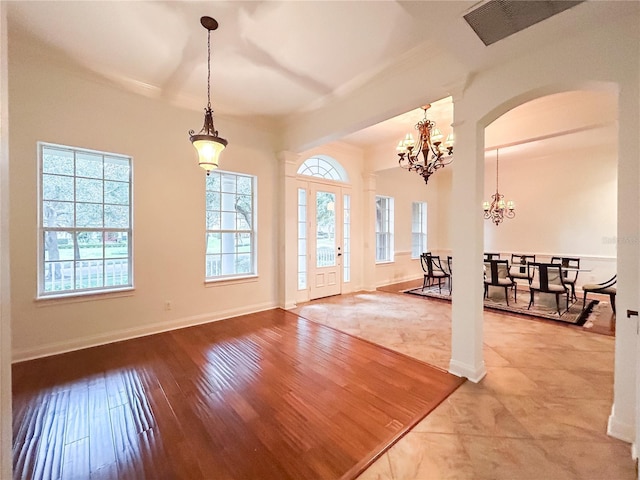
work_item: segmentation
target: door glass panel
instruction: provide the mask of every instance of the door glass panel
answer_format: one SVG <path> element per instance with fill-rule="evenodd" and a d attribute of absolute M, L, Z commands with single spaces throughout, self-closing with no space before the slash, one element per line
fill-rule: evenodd
<path fill-rule="evenodd" d="M 336 240 L 335 236 L 336 226 L 336 216 L 335 212 L 336 196 L 334 193 L 324 192 L 319 191 L 316 197 L 316 249 L 317 267 L 328 267 L 336 265 Z"/>

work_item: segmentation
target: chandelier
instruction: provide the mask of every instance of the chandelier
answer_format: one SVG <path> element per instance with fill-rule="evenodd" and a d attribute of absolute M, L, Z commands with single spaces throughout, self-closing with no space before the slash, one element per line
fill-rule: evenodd
<path fill-rule="evenodd" d="M 511 200 L 505 202 L 504 195 L 500 194 L 498 189 L 499 171 L 499 152 L 496 148 L 496 192 L 491 197 L 491 201 L 483 201 L 484 218 L 489 219 L 497 226 L 506 218 L 511 219 L 515 217 L 515 203 Z"/>
<path fill-rule="evenodd" d="M 199 164 L 209 174 L 211 170 L 218 168 L 219 156 L 228 143 L 226 139 L 219 137 L 213 123 L 213 112 L 211 108 L 210 97 L 210 62 L 211 58 L 210 37 L 211 31 L 218 29 L 218 22 L 214 19 L 205 15 L 200 21 L 201 25 L 207 30 L 208 38 L 208 57 L 207 70 L 208 74 L 207 83 L 207 105 L 205 108 L 204 124 L 201 130 L 196 135 L 194 130 L 189 130 L 190 140 L 198 152 Z"/>
<path fill-rule="evenodd" d="M 430 104 L 422 107 L 424 111 L 424 119 L 415 125 L 415 129 L 419 131 L 419 138 L 417 146 L 411 133 L 407 134 L 404 139 L 399 142 L 396 150 L 399 157 L 399 166 L 410 171 L 414 171 L 421 175 L 426 183 L 431 175 L 437 170 L 444 167 L 453 161 L 453 145 L 454 141 L 453 132 L 448 135 L 444 144 L 442 142 L 443 135 L 437 127 L 435 123 L 427 118 L 427 111 L 431 106 Z"/>

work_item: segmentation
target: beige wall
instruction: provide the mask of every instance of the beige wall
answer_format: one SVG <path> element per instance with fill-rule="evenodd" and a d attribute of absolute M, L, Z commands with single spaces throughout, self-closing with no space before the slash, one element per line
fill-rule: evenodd
<path fill-rule="evenodd" d="M 188 139 L 188 130 L 202 127 L 203 114 L 173 107 L 164 102 L 122 92 L 106 84 L 77 74 L 71 69 L 57 67 L 18 44 L 11 44 L 9 63 L 11 142 L 10 174 L 11 190 L 11 290 L 14 359 L 38 356 L 273 307 L 277 300 L 277 236 L 268 232 L 274 231 L 276 164 L 272 136 L 234 119 L 216 118 L 216 127 L 230 143 L 221 160 L 221 168 L 258 176 L 258 277 L 250 280 L 204 285 L 205 173 L 197 165 L 196 154 Z M 135 291 L 126 294 L 40 301 L 36 301 L 37 235 L 37 141 L 43 141 L 129 155 L 133 156 L 134 240 L 134 267 Z M 164 310 L 165 301 L 172 301 L 172 310 Z"/>
<path fill-rule="evenodd" d="M 427 202 L 427 248 L 431 251 L 446 254 L 446 247 L 442 243 L 442 231 L 448 230 L 448 225 L 442 222 L 441 213 L 441 208 L 449 208 L 441 200 L 441 176 L 446 177 L 444 170 L 434 174 L 426 186 L 421 176 L 414 172 L 409 172 L 396 166 L 396 167 L 376 172 L 376 194 L 394 198 L 394 262 L 376 264 L 376 286 L 384 285 L 423 277 L 419 259 L 411 259 L 412 202 Z M 394 150 L 388 153 L 393 156 Z M 444 187 L 448 186 L 444 181 Z"/>

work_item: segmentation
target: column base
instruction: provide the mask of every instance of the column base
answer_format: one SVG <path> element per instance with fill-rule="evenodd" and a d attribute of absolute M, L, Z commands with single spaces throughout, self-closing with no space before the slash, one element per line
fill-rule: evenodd
<path fill-rule="evenodd" d="M 473 365 L 460 362 L 452 359 L 450 362 L 449 372 L 460 377 L 463 377 L 474 383 L 477 383 L 481 381 L 487 373 L 484 362 L 482 362 L 478 365 Z"/>
<path fill-rule="evenodd" d="M 612 407 L 611 413 L 608 420 L 607 433 L 610 436 L 629 443 L 633 443 L 635 440 L 635 425 L 624 421 L 616 416 L 615 409 L 615 403 Z"/>

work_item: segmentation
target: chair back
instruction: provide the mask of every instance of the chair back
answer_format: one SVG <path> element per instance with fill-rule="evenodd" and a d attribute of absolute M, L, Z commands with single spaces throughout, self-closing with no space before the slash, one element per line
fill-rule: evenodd
<path fill-rule="evenodd" d="M 527 265 L 532 262 L 536 262 L 536 254 L 512 254 L 511 259 L 512 269 L 517 267 L 520 274 L 527 274 L 529 270 L 527 269 Z"/>
<path fill-rule="evenodd" d="M 566 290 L 566 287 L 563 281 L 563 270 L 561 264 L 532 262 L 528 264 L 529 274 L 532 279 L 532 287 L 542 292 L 555 293 L 559 290 Z"/>
<path fill-rule="evenodd" d="M 500 286 L 504 286 L 504 282 L 500 282 L 500 280 L 506 280 L 512 281 L 512 280 L 509 274 L 509 267 L 508 260 L 493 259 L 491 260 L 485 260 L 484 264 L 485 266 L 485 282 L 491 285 Z"/>
<path fill-rule="evenodd" d="M 452 273 L 452 267 L 453 261 L 452 256 L 447 256 L 447 265 L 450 276 Z"/>
<path fill-rule="evenodd" d="M 442 267 L 439 255 L 433 255 L 429 252 L 421 254 L 420 260 L 421 258 L 421 265 L 424 273 L 428 275 L 428 276 L 432 276 L 434 272 L 441 272 L 446 273 Z"/>
<path fill-rule="evenodd" d="M 574 257 L 569 257 L 553 256 L 550 263 L 555 264 L 561 264 L 563 268 L 563 273 L 565 280 L 576 281 L 579 271 L 570 271 L 564 270 L 568 268 L 576 269 L 580 269 L 580 258 Z"/>
<path fill-rule="evenodd" d="M 485 262 L 487 260 L 500 259 L 500 253 L 491 253 L 485 252 L 484 254 L 484 258 Z"/>

